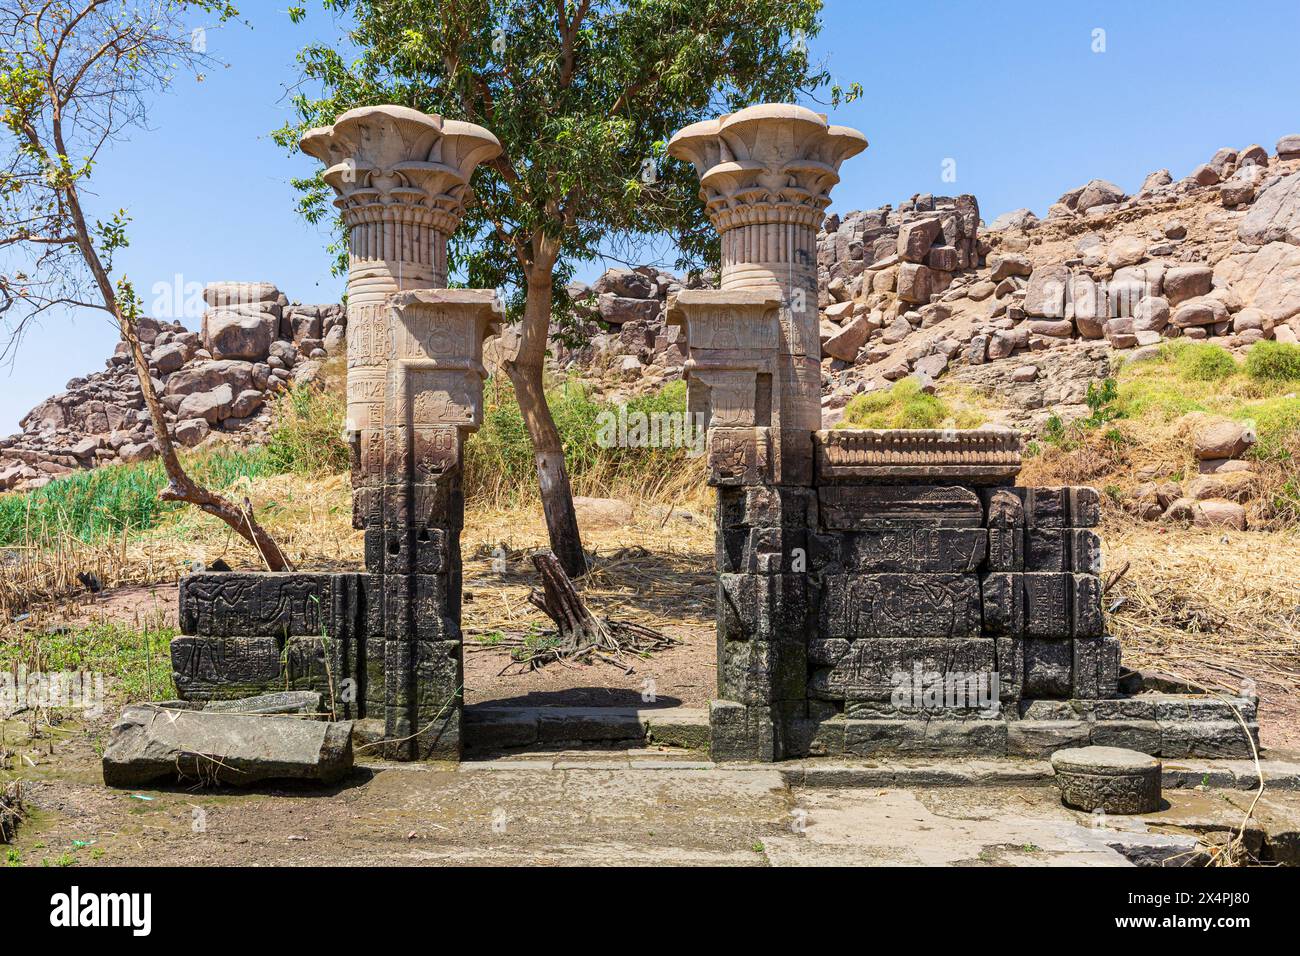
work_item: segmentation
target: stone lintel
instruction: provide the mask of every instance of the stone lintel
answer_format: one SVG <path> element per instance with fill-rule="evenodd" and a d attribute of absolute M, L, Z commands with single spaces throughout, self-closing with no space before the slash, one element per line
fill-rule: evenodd
<path fill-rule="evenodd" d="M 1006 485 L 1013 482 L 1021 467 L 1021 440 L 1018 433 L 1009 429 L 837 429 L 819 431 L 814 435 L 818 483 L 852 482 L 893 483 L 923 482 L 927 484 Z"/>

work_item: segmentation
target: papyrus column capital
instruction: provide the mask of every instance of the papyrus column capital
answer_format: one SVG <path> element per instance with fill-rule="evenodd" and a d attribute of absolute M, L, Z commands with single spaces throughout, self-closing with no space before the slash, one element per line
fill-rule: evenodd
<path fill-rule="evenodd" d="M 819 226 L 830 201 L 830 191 L 839 181 L 839 168 L 843 161 L 867 149 L 866 136 L 848 127 L 830 125 L 823 114 L 792 104 L 762 104 L 683 128 L 669 141 L 669 155 L 693 163 L 701 182 L 701 192 L 709 218 L 721 235 L 737 227 L 762 224 Z"/>
<path fill-rule="evenodd" d="M 336 191 L 336 203 L 349 227 L 388 218 L 401 218 L 430 225 L 445 238 L 459 226 L 470 191 L 469 182 L 476 167 L 501 155 L 500 142 L 485 128 L 400 106 L 361 107 L 344 113 L 330 126 L 310 130 L 301 139 L 301 149 L 325 164 L 324 180 Z"/>

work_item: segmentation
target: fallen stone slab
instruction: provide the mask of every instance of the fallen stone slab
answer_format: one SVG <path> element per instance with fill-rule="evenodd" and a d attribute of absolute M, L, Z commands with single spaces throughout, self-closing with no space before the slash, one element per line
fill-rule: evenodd
<path fill-rule="evenodd" d="M 318 715 L 322 713 L 322 695 L 316 691 L 287 691 L 233 700 L 211 701 L 202 708 L 204 712 L 266 716 L 271 715 Z"/>
<path fill-rule="evenodd" d="M 1088 812 L 1099 810 L 1116 814 L 1134 814 L 1154 812 L 1161 805 L 1161 765 L 1159 760 L 1137 751 L 1114 747 L 1091 746 L 1056 751 L 1051 758 L 1064 804 Z"/>
<path fill-rule="evenodd" d="M 132 787 L 171 777 L 247 787 L 268 780 L 302 780 L 331 784 L 347 775 L 352 768 L 351 722 L 322 722 L 283 716 L 253 716 L 194 711 L 171 711 L 151 705 L 128 706 L 112 728 L 103 758 L 104 779 L 107 786 Z"/>

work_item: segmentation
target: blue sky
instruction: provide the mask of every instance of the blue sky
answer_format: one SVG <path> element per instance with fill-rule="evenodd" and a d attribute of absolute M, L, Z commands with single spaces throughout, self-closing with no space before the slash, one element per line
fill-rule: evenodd
<path fill-rule="evenodd" d="M 833 121 L 863 130 L 872 146 L 845 166 L 832 209 L 842 211 L 896 202 L 918 192 L 975 193 L 986 221 L 1009 209 L 1027 205 L 1041 215 L 1060 193 L 1097 176 L 1134 190 L 1151 169 L 1166 167 L 1181 177 L 1221 146 L 1272 145 L 1283 134 L 1300 132 L 1300 77 L 1295 66 L 1300 7 L 1294 0 L 1260 0 L 1239 8 L 1199 0 L 1130 2 L 912 0 L 908 3 L 826 0 L 823 33 L 809 42 L 810 54 L 843 83 L 861 82 L 866 96 L 833 112 Z M 95 178 L 103 213 L 124 205 L 134 218 L 131 248 L 118 260 L 151 308 L 156 283 L 200 284 L 225 279 L 274 281 L 292 299 L 311 302 L 337 301 L 342 283 L 330 276 L 325 234 L 298 218 L 290 178 L 310 172 L 312 160 L 285 156 L 268 135 L 289 118 L 286 88 L 296 80 L 295 53 L 309 40 L 339 35 L 331 20 L 314 9 L 304 25 L 291 25 L 280 2 L 247 0 L 241 5 L 251 27 L 232 25 L 208 32 L 209 51 L 231 65 L 198 84 L 185 80 L 157 102 L 150 130 L 139 132 L 105 159 Z M 98 315 L 50 317 L 26 338 L 12 366 L 0 368 L 0 435 L 16 431 L 20 416 L 73 377 L 98 369 L 116 344 L 116 331 Z M 955 183 L 942 179 L 947 159 L 956 172 Z M 1104 31 L 1104 52 L 1094 52 L 1098 30 Z"/>

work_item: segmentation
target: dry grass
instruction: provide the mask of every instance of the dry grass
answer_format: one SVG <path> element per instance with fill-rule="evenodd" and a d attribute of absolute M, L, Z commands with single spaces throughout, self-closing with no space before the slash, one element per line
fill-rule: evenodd
<path fill-rule="evenodd" d="M 1268 746 L 1300 746 L 1300 576 L 1300 535 L 1293 531 L 1265 533 L 1189 529 L 1134 523 L 1120 516 L 1107 521 L 1102 531 L 1108 569 L 1117 569 L 1130 561 L 1130 570 L 1107 596 L 1110 632 L 1121 639 L 1125 665 L 1187 675 L 1209 688 L 1237 694 L 1247 678 L 1255 682 L 1265 716 L 1261 723 Z"/>

